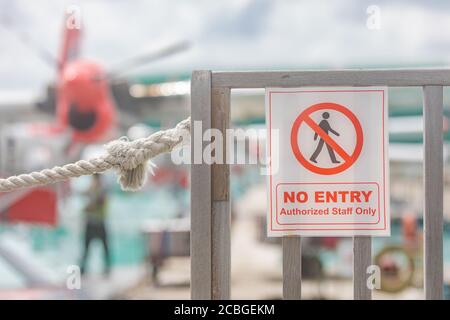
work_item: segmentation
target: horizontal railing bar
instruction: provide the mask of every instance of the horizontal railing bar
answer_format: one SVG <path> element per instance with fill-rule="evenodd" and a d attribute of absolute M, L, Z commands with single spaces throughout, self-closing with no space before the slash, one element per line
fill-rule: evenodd
<path fill-rule="evenodd" d="M 248 72 L 212 72 L 212 87 L 242 88 L 288 87 L 309 86 L 389 86 L 393 87 L 433 85 L 450 86 L 450 69 L 362 69 L 358 70 L 328 70 L 306 71 L 281 71 L 259 72 L 250 71 Z"/>

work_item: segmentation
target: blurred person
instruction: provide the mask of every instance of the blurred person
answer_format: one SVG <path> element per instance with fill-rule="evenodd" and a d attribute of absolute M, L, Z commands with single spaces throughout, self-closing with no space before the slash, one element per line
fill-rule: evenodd
<path fill-rule="evenodd" d="M 105 225 L 107 204 L 107 196 L 106 189 L 101 180 L 101 176 L 95 173 L 92 177 L 92 182 L 86 193 L 89 199 L 84 211 L 86 216 L 85 222 L 85 233 L 84 250 L 81 263 L 81 273 L 84 274 L 86 270 L 86 266 L 89 246 L 92 240 L 97 239 L 101 240 L 103 245 L 104 257 L 104 274 L 109 276 L 111 264 L 110 254 L 108 244 L 108 237 L 107 230 Z"/>

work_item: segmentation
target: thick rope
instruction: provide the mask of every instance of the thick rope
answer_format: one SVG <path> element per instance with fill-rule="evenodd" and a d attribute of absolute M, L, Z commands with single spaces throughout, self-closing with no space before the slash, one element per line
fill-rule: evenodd
<path fill-rule="evenodd" d="M 123 190 L 134 191 L 142 187 L 145 183 L 147 175 L 147 164 L 148 160 L 162 153 L 169 152 L 181 144 L 189 136 L 190 130 L 190 117 L 178 123 L 175 128 L 157 132 L 146 138 L 130 141 L 125 137 L 112 141 L 105 145 L 106 150 L 106 154 L 97 158 L 86 160 L 81 160 L 71 164 L 67 164 L 61 167 L 57 166 L 51 169 L 46 169 L 36 172 L 14 176 L 4 179 L 0 179 L 0 192 L 7 192 L 24 188 L 49 184 L 81 176 L 104 172 L 110 169 L 116 169 L 119 177 L 118 180 Z"/>

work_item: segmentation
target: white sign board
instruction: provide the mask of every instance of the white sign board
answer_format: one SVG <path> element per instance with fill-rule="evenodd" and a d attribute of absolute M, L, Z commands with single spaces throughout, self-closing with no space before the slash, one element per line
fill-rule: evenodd
<path fill-rule="evenodd" d="M 390 234 L 389 196 L 388 183 L 389 176 L 387 114 L 387 89 L 383 87 L 366 87 L 334 88 L 294 88 L 290 89 L 266 88 L 266 120 L 268 132 L 268 146 L 267 150 L 270 161 L 268 180 L 268 214 L 267 227 L 269 236 L 301 235 L 310 236 L 350 236 L 357 235 L 386 236 Z"/>

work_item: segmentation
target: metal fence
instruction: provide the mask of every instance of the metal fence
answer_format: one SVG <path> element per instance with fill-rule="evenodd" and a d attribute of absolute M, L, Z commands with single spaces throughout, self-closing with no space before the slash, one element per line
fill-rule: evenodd
<path fill-rule="evenodd" d="M 424 139 L 424 286 L 426 299 L 442 299 L 443 293 L 443 86 L 450 86 L 450 70 L 425 69 L 411 70 L 390 70 L 299 71 L 295 72 L 227 72 L 193 71 L 191 83 L 191 121 L 202 121 L 202 132 L 195 132 L 196 128 L 192 126 L 192 135 L 193 139 L 208 129 L 215 128 L 225 133 L 230 121 L 230 93 L 232 89 L 243 88 L 326 86 L 376 86 L 403 87 L 418 86 L 423 87 Z M 191 299 L 230 299 L 230 194 L 229 189 L 230 173 L 228 164 L 195 164 L 192 160 L 191 171 Z M 283 237 L 283 299 L 301 299 L 301 237 Z M 353 238 L 353 283 L 355 299 L 371 299 L 371 291 L 367 286 L 367 267 L 372 264 L 371 237 L 357 236 Z M 195 143 L 191 143 L 193 158 Z"/>

